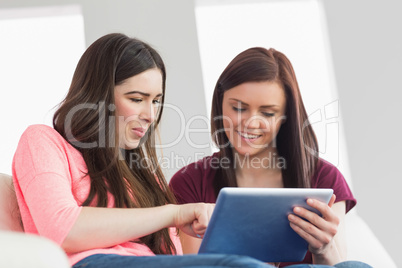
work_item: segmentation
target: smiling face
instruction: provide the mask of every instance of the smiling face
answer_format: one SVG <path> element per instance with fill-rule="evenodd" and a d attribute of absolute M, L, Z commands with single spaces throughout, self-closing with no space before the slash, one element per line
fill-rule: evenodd
<path fill-rule="evenodd" d="M 114 94 L 116 109 L 116 134 L 118 135 L 120 148 L 131 149 L 138 147 L 140 140 L 146 133 L 150 126 L 154 121 L 158 111 L 159 105 L 162 99 L 163 90 L 162 87 L 162 75 L 159 69 L 154 68 L 145 71 L 137 75 L 131 77 L 125 80 L 120 84 L 115 86 Z"/>
<path fill-rule="evenodd" d="M 225 91 L 223 98 L 222 105 L 223 124 L 225 132 L 234 150 L 241 155 L 257 156 L 266 152 L 272 149 L 277 150 L 272 146 L 281 125 L 285 120 L 286 99 L 284 90 L 281 85 L 276 82 L 268 81 L 263 82 L 248 82 L 244 83 Z"/>

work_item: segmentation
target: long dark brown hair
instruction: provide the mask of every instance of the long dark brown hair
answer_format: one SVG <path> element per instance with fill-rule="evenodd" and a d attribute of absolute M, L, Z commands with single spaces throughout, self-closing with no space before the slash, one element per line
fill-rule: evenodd
<path fill-rule="evenodd" d="M 233 167 L 234 161 L 232 146 L 221 146 L 224 145 L 230 145 L 228 138 L 224 132 L 223 121 L 218 119 L 222 118 L 222 105 L 224 93 L 234 87 L 247 82 L 262 82 L 266 81 L 277 82 L 284 88 L 286 99 L 286 109 L 285 113 L 286 119 L 282 125 L 276 137 L 276 143 L 278 154 L 286 160 L 286 168 L 282 169 L 283 184 L 285 188 L 309 188 L 311 184 L 311 179 L 315 171 L 318 159 L 318 143 L 314 132 L 311 126 L 308 122 L 308 117 L 304 106 L 295 74 L 291 63 L 287 57 L 282 53 L 273 49 L 267 49 L 259 47 L 253 47 L 242 52 L 233 59 L 225 69 L 219 78 L 216 84 L 213 96 L 211 118 L 211 131 L 213 140 L 220 150 L 218 156 L 222 158 L 230 159 L 232 166 L 229 168 L 221 168 L 217 170 L 214 180 L 215 193 L 218 194 L 220 189 L 226 186 L 237 187 L 236 174 Z"/>
<path fill-rule="evenodd" d="M 162 113 L 164 97 L 162 97 L 161 105 L 155 120 L 142 140 L 138 148 L 131 150 L 124 150 L 120 148 L 115 131 L 115 111 L 114 88 L 129 78 L 150 69 L 155 68 L 159 69 L 162 75 L 162 82 L 163 96 L 165 92 L 166 70 L 160 55 L 149 45 L 139 40 L 117 33 L 104 36 L 95 41 L 85 52 L 81 58 L 76 68 L 69 91 L 67 95 L 54 115 L 53 122 L 54 128 L 73 146 L 81 152 L 87 166 L 91 183 L 89 195 L 82 206 L 87 206 L 95 203 L 99 207 L 107 207 L 109 192 L 113 197 L 116 208 L 142 208 L 160 206 L 169 203 L 175 203 L 175 199 L 168 186 L 158 164 L 154 143 L 155 139 L 155 130 L 160 120 Z M 173 254 L 177 252 L 170 237 L 168 229 L 164 229 L 139 239 L 156 254 Z"/>

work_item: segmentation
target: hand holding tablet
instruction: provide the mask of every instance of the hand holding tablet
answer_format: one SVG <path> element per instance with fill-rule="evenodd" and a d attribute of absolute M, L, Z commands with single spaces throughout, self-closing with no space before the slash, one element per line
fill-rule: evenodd
<path fill-rule="evenodd" d="M 307 199 L 314 199 L 328 204 L 333 193 L 333 189 L 281 188 L 236 188 L 227 187 L 220 191 L 212 217 L 199 250 L 199 254 L 208 253 L 234 254 L 250 256 L 266 262 L 281 262 L 302 261 L 306 253 L 308 245 L 307 241 L 294 231 L 289 224 L 288 215 L 293 213 L 294 207 L 299 207 L 312 212 L 321 215 L 319 211 L 306 203 Z"/>
<path fill-rule="evenodd" d="M 322 254 L 330 244 L 336 234 L 340 220 L 331 208 L 337 198 L 333 194 L 328 204 L 312 199 L 307 200 L 308 205 L 319 210 L 323 217 L 318 217 L 317 214 L 311 212 L 303 208 L 297 207 L 293 209 L 294 214 L 289 214 L 288 217 L 292 229 L 308 242 L 310 252 L 314 254 Z"/>

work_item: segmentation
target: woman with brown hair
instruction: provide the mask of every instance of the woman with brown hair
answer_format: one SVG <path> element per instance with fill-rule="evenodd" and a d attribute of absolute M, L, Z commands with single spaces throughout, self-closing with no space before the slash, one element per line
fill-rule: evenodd
<path fill-rule="evenodd" d="M 335 192 L 328 205 L 317 200 L 308 200 L 308 204 L 319 211 L 324 217 L 319 217 L 314 213 L 298 206 L 288 218 L 291 228 L 309 243 L 309 251 L 302 263 L 329 265 L 339 264 L 336 267 L 367 267 L 366 264 L 346 262 L 346 255 L 343 224 L 344 215 L 355 206 L 356 201 L 342 175 L 337 168 L 319 157 L 317 140 L 308 119 L 303 103 L 293 67 L 285 55 L 273 49 L 255 47 L 243 51 L 230 62 L 217 81 L 212 100 L 211 127 L 212 138 L 219 152 L 187 166 L 176 173 L 170 181 L 170 185 L 180 204 L 199 202 L 215 203 L 221 187 L 309 188 L 332 188 Z M 180 237 L 182 242 L 184 253 L 196 253 L 202 240 L 181 233 Z M 281 263 L 280 266 L 287 266 L 291 263 Z"/>
<path fill-rule="evenodd" d="M 190 236 L 203 236 L 213 209 L 213 205 L 204 203 L 177 205 L 157 162 L 155 148 L 155 131 L 161 118 L 165 93 L 166 72 L 163 61 L 157 52 L 144 42 L 121 34 L 109 34 L 98 39 L 85 51 L 78 64 L 68 93 L 54 115 L 53 128 L 43 125 L 31 125 L 22 135 L 13 160 L 13 179 L 25 232 L 41 235 L 52 240 L 63 248 L 74 268 L 83 267 L 210 267 L 218 265 L 222 267 L 267 267 L 267 265 L 251 258 L 225 255 L 191 256 L 175 256 L 182 253 L 181 245 L 176 233 L 176 228 Z"/>

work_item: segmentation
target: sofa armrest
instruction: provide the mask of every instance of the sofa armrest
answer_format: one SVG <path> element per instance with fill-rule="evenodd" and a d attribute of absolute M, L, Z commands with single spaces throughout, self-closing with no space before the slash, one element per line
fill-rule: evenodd
<path fill-rule="evenodd" d="M 68 259 L 66 255 L 62 249 L 52 241 L 43 237 L 17 232 L 4 231 L 0 231 L 0 252 L 1 256 L 0 261 L 0 267 L 15 268 L 24 268 L 28 267 L 33 268 L 68 268 L 70 267 Z"/>
<path fill-rule="evenodd" d="M 351 213 L 348 213 L 345 218 L 346 224 L 347 256 L 348 260 L 356 260 L 364 262 L 374 267 L 398 268 L 381 243 L 374 234 L 369 227 L 365 222 L 355 211 L 351 211 Z"/>

